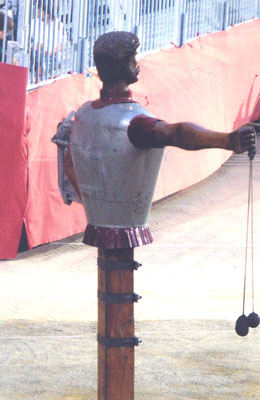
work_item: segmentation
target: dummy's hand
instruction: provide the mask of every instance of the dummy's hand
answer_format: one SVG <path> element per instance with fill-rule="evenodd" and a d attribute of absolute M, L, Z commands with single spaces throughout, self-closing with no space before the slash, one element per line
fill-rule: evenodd
<path fill-rule="evenodd" d="M 239 154 L 244 153 L 242 152 L 248 151 L 248 155 L 251 160 L 253 159 L 257 151 L 256 148 L 256 133 L 260 131 L 260 124 L 254 123 L 249 123 L 242 126 L 235 131 L 231 132 L 230 136 L 231 142 L 231 149 L 235 152 Z"/>

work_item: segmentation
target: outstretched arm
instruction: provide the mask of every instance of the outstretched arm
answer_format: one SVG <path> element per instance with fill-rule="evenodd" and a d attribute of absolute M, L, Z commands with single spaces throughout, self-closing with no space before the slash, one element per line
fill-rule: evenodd
<path fill-rule="evenodd" d="M 228 133 L 213 131 L 204 128 L 195 124 L 185 122 L 181 123 L 171 124 L 142 115 L 140 115 L 131 120 L 128 130 L 128 135 L 131 142 L 134 146 L 141 148 L 172 146 L 178 147 L 187 150 L 197 150 L 209 148 L 220 148 L 230 150 L 238 153 L 242 153 L 248 151 L 252 159 L 256 152 L 256 132 L 260 132 L 260 124 L 253 123 L 245 124 L 235 131 Z"/>
<path fill-rule="evenodd" d="M 260 124 L 253 123 L 244 125 L 238 129 L 230 133 L 225 133 L 208 130 L 195 124 L 187 123 L 168 124 L 164 122 L 158 121 L 154 127 L 154 139 L 158 145 L 173 146 L 179 147 L 188 150 L 196 150 L 208 148 L 219 148 L 231 150 L 237 153 L 242 153 L 246 151 L 255 155 L 256 151 L 256 147 L 255 140 L 256 132 L 260 132 Z"/>

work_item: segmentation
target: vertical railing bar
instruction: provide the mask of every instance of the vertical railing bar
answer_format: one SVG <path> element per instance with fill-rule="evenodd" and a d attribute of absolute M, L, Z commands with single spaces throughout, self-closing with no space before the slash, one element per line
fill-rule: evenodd
<path fill-rule="evenodd" d="M 228 15 L 227 28 L 231 26 L 233 22 L 231 21 L 233 21 L 232 10 L 232 0 L 227 0 L 227 11 Z"/>
<path fill-rule="evenodd" d="M 48 22 L 46 28 L 48 28 L 47 31 L 47 46 L 46 55 L 44 58 L 44 59 L 46 63 L 46 72 L 45 70 L 46 76 L 46 81 L 49 77 L 49 70 L 51 62 L 50 53 L 51 48 L 50 43 L 51 33 L 51 29 L 52 11 L 52 0 L 51 0 L 49 4 L 47 5 L 46 3 L 47 11 L 47 16 Z"/>
<path fill-rule="evenodd" d="M 206 20 L 204 19 L 205 13 L 205 0 L 203 0 L 201 5 L 200 14 L 199 27 L 200 31 L 200 35 L 205 35 L 206 31 L 206 27 L 204 21 Z"/>
<path fill-rule="evenodd" d="M 205 28 L 204 27 L 205 31 L 205 34 L 208 34 L 210 32 L 210 28 L 209 23 L 207 18 L 208 14 L 207 12 L 208 8 L 208 0 L 205 0 L 204 10 L 204 14 Z"/>
<path fill-rule="evenodd" d="M 149 0 L 150 17 L 149 30 L 149 36 L 147 37 L 148 41 L 148 50 L 151 50 L 152 36 L 152 30 L 153 14 L 153 4 L 154 0 Z"/>
<path fill-rule="evenodd" d="M 80 61 L 82 62 L 82 66 L 85 70 L 86 66 L 86 62 L 85 62 L 87 58 L 86 50 L 88 49 L 87 42 L 88 42 L 86 29 L 87 25 L 87 9 L 88 5 L 86 1 L 83 0 L 82 20 L 82 36 L 83 40 L 82 44 L 84 47 L 83 51 L 82 52 L 82 57 L 84 53 L 84 58 Z"/>
<path fill-rule="evenodd" d="M 201 32 L 200 28 L 200 24 L 201 10 L 203 4 L 203 0 L 201 2 L 201 8 L 199 2 L 197 4 L 197 34 L 198 36 L 202 35 L 199 33 Z"/>
<path fill-rule="evenodd" d="M 41 5 L 42 9 L 41 10 L 41 14 L 43 11 L 43 31 L 42 36 L 43 34 L 42 45 L 42 49 L 38 50 L 38 53 L 40 58 L 40 62 L 38 62 L 38 67 L 41 63 L 41 81 L 45 80 L 44 79 L 44 75 L 45 69 L 44 67 L 45 63 L 46 56 L 45 58 L 46 43 L 46 39 L 47 21 L 47 2 L 46 2 L 42 4 Z M 40 33 L 38 36 L 40 41 Z M 47 80 L 47 75 L 46 78 Z M 44 4 L 44 8 L 43 6 Z"/>
<path fill-rule="evenodd" d="M 136 14 L 136 10 L 137 4 L 136 0 L 135 0 L 132 2 L 131 15 L 131 27 L 130 31 L 133 32 L 134 32 L 135 27 L 137 24 L 135 18 Z"/>
<path fill-rule="evenodd" d="M 172 0 L 168 0 L 170 1 L 167 3 L 168 9 L 168 13 L 165 9 L 165 15 L 167 22 L 167 29 L 164 36 L 163 41 L 163 46 L 169 45 L 171 41 L 172 43 L 173 41 L 173 32 L 171 32 L 171 23 L 170 23 L 172 15 Z M 175 21 L 172 22 L 175 23 Z M 172 40 L 169 39 L 172 38 Z"/>
<path fill-rule="evenodd" d="M 197 36 L 197 0 L 193 0 L 193 23 L 194 29 L 193 27 L 193 32 L 192 36 L 193 38 Z"/>
<path fill-rule="evenodd" d="M 82 72 L 82 64 L 83 44 L 83 34 L 82 30 L 83 14 L 83 6 L 84 0 L 79 0 L 79 4 L 78 23 L 78 30 L 77 45 L 78 49 L 77 54 L 76 64 L 75 68 L 76 72 Z"/>
<path fill-rule="evenodd" d="M 168 6 L 169 0 L 158 0 L 157 4 L 158 16 L 158 25 L 160 28 L 160 34 L 158 42 L 157 40 L 157 45 L 156 49 L 164 46 L 165 38 L 166 35 L 168 30 L 168 17 L 167 19 L 168 13 L 167 14 L 168 8 Z"/>
<path fill-rule="evenodd" d="M 105 0 L 105 22 L 104 29 L 104 33 L 106 33 L 107 29 L 107 23 L 109 17 L 109 21 L 111 20 L 111 16 L 110 14 L 108 18 L 108 5 L 107 0 Z"/>
<path fill-rule="evenodd" d="M 17 26 L 17 40 L 22 47 L 25 51 L 27 50 L 26 48 L 27 44 L 25 38 L 26 38 L 25 34 L 26 34 L 27 25 L 25 21 L 27 5 L 25 2 L 25 0 L 20 0 L 18 4 L 17 13 L 18 13 Z"/>
<path fill-rule="evenodd" d="M 60 21 L 62 30 L 62 34 L 61 49 L 60 55 L 61 57 L 59 65 L 60 72 L 61 76 L 64 72 L 63 64 L 64 66 L 65 50 L 65 37 L 66 39 L 66 43 L 68 40 L 66 26 L 66 17 L 64 7 L 64 1 L 62 0 L 58 0 L 60 1 L 61 15 Z"/>
<path fill-rule="evenodd" d="M 32 83 L 34 83 L 35 67 L 35 53 L 36 45 L 35 40 L 33 40 L 32 45 L 31 52 L 32 58 L 31 62 L 32 60 Z M 38 4 L 38 0 L 36 0 L 34 11 L 32 7 L 32 9 L 34 12 L 34 20 L 33 33 L 34 39 L 36 35 L 35 34 L 37 27 L 37 14 Z M 39 45 L 40 39 L 38 36 L 38 42 L 37 46 L 39 49 Z M 31 6 L 33 6 L 33 0 L 31 0 Z"/>
<path fill-rule="evenodd" d="M 212 3 L 209 3 L 208 6 L 208 18 L 210 29 L 211 34 L 213 31 L 214 33 L 214 22 L 212 20 L 212 10 L 213 6 Z"/>
<path fill-rule="evenodd" d="M 229 0 L 224 0 L 224 4 L 226 8 L 225 14 L 226 16 L 224 23 L 225 21 L 225 30 L 230 24 L 230 13 Z"/>
<path fill-rule="evenodd" d="M 212 3 L 210 7 L 210 12 L 211 28 L 211 32 L 214 32 L 215 30 L 215 23 L 213 18 L 214 10 L 214 3 Z"/>
<path fill-rule="evenodd" d="M 76 67 L 75 66 L 77 60 L 78 54 L 78 45 L 75 32 L 76 32 L 75 19 L 75 15 L 78 16 L 79 10 L 79 0 L 70 0 L 70 7 L 72 19 L 71 24 L 71 40 L 72 52 L 72 56 L 71 61 L 72 71 L 75 71 Z"/>
<path fill-rule="evenodd" d="M 196 31 L 195 29 L 196 38 L 199 34 L 199 5 L 198 5 L 201 0 L 196 0 L 196 11 L 195 15 L 196 21 Z"/>
<path fill-rule="evenodd" d="M 143 40 L 143 51 L 145 52 L 147 48 L 146 36 L 147 28 L 147 22 L 148 24 L 147 16 L 148 14 L 146 13 L 147 5 L 147 0 L 144 0 L 142 3 L 143 9 L 142 9 L 143 27 L 143 36 L 142 34 Z"/>
<path fill-rule="evenodd" d="M 51 35 L 50 35 L 49 40 L 49 41 L 52 39 L 51 47 L 51 55 L 50 59 L 51 65 L 51 69 L 50 78 L 53 79 L 54 73 L 54 60 L 55 54 L 54 56 L 55 49 L 55 45 L 56 27 L 55 21 L 56 15 L 56 4 L 57 0 L 53 0 L 52 5 L 50 23 L 49 21 L 50 29 L 50 34 L 52 34 L 51 29 L 53 26 L 53 32 L 52 37 L 51 39 Z M 52 27 L 51 24 L 53 25 Z M 47 67 L 48 69 L 48 66 Z"/>
<path fill-rule="evenodd" d="M 60 0 L 61 14 L 61 21 L 62 33 L 61 52 L 61 57 L 59 67 L 60 73 L 61 75 L 65 74 L 64 63 L 64 62 L 66 55 L 66 51 L 65 47 L 68 41 L 68 38 L 66 24 L 66 16 L 64 0 Z M 66 38 L 66 42 L 65 40 Z"/>
<path fill-rule="evenodd" d="M 195 18 L 196 4 L 196 0 L 193 0 L 191 3 L 191 21 L 192 19 L 190 34 L 190 38 L 194 37 L 195 33 Z"/>
<path fill-rule="evenodd" d="M 62 49 L 61 32 L 61 13 L 60 0 L 58 0 L 57 7 L 57 11 L 56 9 L 57 14 L 57 18 L 58 18 L 57 22 L 58 26 L 57 39 L 57 53 L 55 53 L 56 55 L 54 59 L 55 63 L 55 72 L 56 76 L 58 74 L 58 70 L 60 58 L 61 53 Z"/>
<path fill-rule="evenodd" d="M 148 11 L 149 4 L 149 0 L 145 0 L 144 2 L 145 6 L 144 10 L 145 20 L 145 52 L 147 51 L 148 47 L 148 42 L 147 37 L 148 39 L 148 33 L 149 17 L 149 9 Z"/>
<path fill-rule="evenodd" d="M 64 8 L 66 19 L 65 27 L 67 36 L 66 48 L 65 61 L 65 70 L 67 73 L 68 69 L 68 60 L 70 56 L 70 69 L 73 69 L 71 68 L 72 64 L 72 55 L 71 36 L 71 27 L 72 15 L 72 11 L 69 7 L 68 9 L 68 4 L 67 0 L 63 0 L 64 2 Z"/>
<path fill-rule="evenodd" d="M 190 38 L 193 38 L 196 34 L 196 0 L 193 0 L 192 5 L 192 21 L 193 21 L 192 25 L 191 36 Z"/>
<path fill-rule="evenodd" d="M 4 19 L 3 37 L 2 46 L 2 62 L 6 61 L 5 60 L 5 58 L 7 43 L 7 38 L 6 40 L 7 32 L 7 26 L 8 8 L 8 2 L 6 2 L 5 5 L 4 12 L 5 10 Z"/>
<path fill-rule="evenodd" d="M 33 57 L 32 44 L 32 29 L 33 13 L 32 0 L 30 0 L 29 15 L 29 19 L 28 23 L 29 27 L 28 35 L 28 39 L 27 43 L 29 56 L 28 57 L 28 72 L 29 70 L 28 77 L 28 81 L 33 84 L 34 66 L 32 66 L 32 61 L 31 57 Z"/>
<path fill-rule="evenodd" d="M 185 7 L 183 25 L 183 38 L 185 38 L 183 42 L 183 44 L 185 43 L 189 36 L 189 30 L 188 26 L 190 21 L 190 3 L 187 2 L 187 0 L 185 0 Z"/>
<path fill-rule="evenodd" d="M 195 5 L 194 16 L 195 24 L 194 33 L 194 37 L 197 37 L 198 35 L 198 0 L 195 0 Z"/>
<path fill-rule="evenodd" d="M 90 23 L 89 12 L 89 2 L 87 3 L 86 1 L 87 6 L 86 13 L 86 21 L 85 32 L 85 36 L 88 40 L 89 42 L 89 33 L 90 29 L 89 27 Z"/>
<path fill-rule="evenodd" d="M 128 7 L 126 0 L 123 0 L 123 4 L 121 12 L 122 16 L 121 17 L 123 21 L 122 27 L 119 28 L 127 31 L 129 31 L 129 25 L 131 12 L 129 6 L 131 6 L 132 2 L 128 2 Z"/>
<path fill-rule="evenodd" d="M 159 36 L 159 41 L 160 39 L 160 35 L 161 31 L 160 26 L 161 25 L 157 26 L 157 18 L 158 14 L 157 9 L 158 2 L 157 0 L 153 0 L 153 5 L 152 3 L 153 9 L 153 21 L 152 25 L 153 25 L 152 31 L 153 29 L 152 42 L 152 49 L 154 49 L 155 48 L 158 41 L 157 37 Z M 159 22 L 159 19 L 158 20 Z"/>
<path fill-rule="evenodd" d="M 166 39 L 170 37 L 170 29 L 169 18 L 171 11 L 171 0 L 165 0 L 165 5 L 163 10 L 163 14 L 162 27 L 165 27 L 163 31 L 161 42 L 163 48 L 166 44 Z"/>
<path fill-rule="evenodd" d="M 198 0 L 195 0 L 195 29 L 194 34 L 196 38 L 198 35 L 199 30 L 198 25 Z"/>
<path fill-rule="evenodd" d="M 99 35 L 100 37 L 103 32 L 102 31 L 103 21 L 105 25 L 105 20 L 103 20 L 103 0 L 99 0 L 100 2 L 100 4 L 98 8 L 98 14 L 99 12 L 99 8 L 100 10 L 100 18 L 99 31 Z"/>
<path fill-rule="evenodd" d="M 147 33 L 147 37 L 148 49 L 150 52 L 151 48 L 151 39 L 152 27 L 151 29 L 152 25 L 152 4 L 153 0 L 148 0 L 149 4 L 149 27 Z"/>
<path fill-rule="evenodd" d="M 231 13 L 230 26 L 235 25 L 235 13 L 234 4 L 234 0 L 229 0 L 231 4 L 230 3 Z"/>
<path fill-rule="evenodd" d="M 131 32 L 133 32 L 134 22 L 134 12 L 135 4 L 135 0 L 130 3 L 127 4 L 131 4 L 129 15 L 129 17 L 127 17 L 129 22 L 128 23 L 128 30 Z M 128 14 L 128 10 L 127 8 L 127 13 L 125 14 Z"/>
<path fill-rule="evenodd" d="M 95 16 L 95 22 L 94 37 L 94 42 L 97 38 L 98 26 L 98 17 L 99 11 L 98 13 L 99 9 L 98 4 L 98 0 L 95 0 L 95 7 L 96 11 Z"/>
<path fill-rule="evenodd" d="M 43 23 L 42 18 L 43 8 L 43 4 L 41 1 L 40 5 L 40 9 L 38 8 L 39 2 L 37 5 L 37 13 L 39 13 L 38 20 L 38 40 L 36 56 L 37 60 L 36 65 L 36 80 L 38 84 L 39 79 L 40 77 L 42 82 L 43 78 L 43 74 L 42 57 L 42 52 L 44 55 L 44 43 L 45 35 L 44 37 L 45 29 L 45 23 Z"/>
<path fill-rule="evenodd" d="M 199 11 L 199 28 L 200 36 L 204 35 L 205 33 L 204 24 L 203 24 L 204 8 L 204 0 L 202 0 L 201 3 Z"/>
<path fill-rule="evenodd" d="M 178 47 L 178 36 L 174 37 L 174 32 L 176 32 L 174 26 L 177 25 L 177 19 L 175 19 L 175 4 L 174 0 L 172 0 L 172 4 L 171 13 L 170 22 L 173 21 L 172 25 L 171 23 L 170 26 L 170 31 L 171 35 L 170 36 L 170 40 L 168 42 L 169 45 L 173 43 L 173 39 L 175 43 Z M 177 4 L 176 7 L 177 9 Z M 179 18 L 178 19 L 179 21 Z"/>
<path fill-rule="evenodd" d="M 159 6 L 161 10 L 161 22 L 160 24 L 162 28 L 161 39 L 160 38 L 159 48 L 161 47 L 165 47 L 167 42 L 167 40 L 170 36 L 170 22 L 169 18 L 171 14 L 171 0 L 165 0 L 159 3 L 161 3 Z"/>
<path fill-rule="evenodd" d="M 236 0 L 236 5 L 235 3 L 236 11 L 236 24 L 239 24 L 239 0 Z"/>
<path fill-rule="evenodd" d="M 144 18 L 145 14 L 145 2 L 142 2 L 140 6 L 140 11 L 141 15 L 140 20 L 142 20 L 142 49 L 141 49 L 143 53 L 145 50 L 145 16 Z"/>
<path fill-rule="evenodd" d="M 193 0 L 189 5 L 189 23 L 188 21 L 189 35 L 188 40 L 189 40 L 193 37 L 194 27 L 194 4 L 195 0 Z"/>
<path fill-rule="evenodd" d="M 186 38 L 185 42 L 190 39 L 190 34 L 192 30 L 192 2 L 189 2 L 187 5 L 186 12 L 185 34 Z"/>
<path fill-rule="evenodd" d="M 154 32 L 155 26 L 154 21 L 156 17 L 155 8 L 155 6 L 156 0 L 151 0 L 151 21 L 150 30 L 151 34 L 150 39 L 150 50 L 152 50 L 154 49 L 155 35 L 155 30 Z"/>
<path fill-rule="evenodd" d="M 94 21 L 94 1 L 93 1 L 89 4 L 91 5 L 90 10 L 90 22 L 91 28 L 90 41 L 89 39 L 90 44 L 89 48 L 92 49 L 93 45 L 93 37 Z M 90 50 L 89 57 L 89 65 L 91 65 L 92 61 L 92 53 Z"/>
<path fill-rule="evenodd" d="M 140 2 L 137 0 L 135 0 L 135 9 L 134 22 L 135 20 L 134 27 L 134 33 L 138 34 L 138 36 L 140 36 L 139 27 L 140 29 Z M 140 40 L 143 39 L 139 37 Z"/>
<path fill-rule="evenodd" d="M 149 39 L 150 35 L 151 17 L 151 0 L 147 0 L 147 5 L 148 9 L 147 16 L 148 17 L 147 22 L 146 39 L 146 50 L 150 50 L 150 43 Z"/>
<path fill-rule="evenodd" d="M 164 47 L 165 47 L 168 41 L 168 38 L 170 38 L 170 22 L 171 10 L 171 6 L 172 0 L 164 0 L 161 5 L 162 9 L 162 16 L 161 23 L 162 31 L 161 40 L 161 44 L 158 45 Z"/>

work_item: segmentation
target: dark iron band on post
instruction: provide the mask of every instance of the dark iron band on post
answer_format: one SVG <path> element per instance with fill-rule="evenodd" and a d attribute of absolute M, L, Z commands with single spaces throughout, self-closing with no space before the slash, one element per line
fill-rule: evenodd
<path fill-rule="evenodd" d="M 98 267 L 105 271 L 130 271 L 137 270 L 142 264 L 139 263 L 135 261 L 128 262 L 124 262 L 116 261 L 118 262 L 113 261 L 109 262 L 105 262 L 99 259 L 98 260 Z"/>
<path fill-rule="evenodd" d="M 128 293 L 114 294 L 104 293 L 100 291 L 98 291 L 98 300 L 102 301 L 105 303 L 132 303 L 137 302 L 143 297 L 135 293 Z"/>
<path fill-rule="evenodd" d="M 142 341 L 142 340 L 136 337 L 128 338 L 107 338 L 103 337 L 100 335 L 98 335 L 97 338 L 98 343 L 104 347 L 108 348 L 123 347 L 131 347 L 138 346 Z"/>

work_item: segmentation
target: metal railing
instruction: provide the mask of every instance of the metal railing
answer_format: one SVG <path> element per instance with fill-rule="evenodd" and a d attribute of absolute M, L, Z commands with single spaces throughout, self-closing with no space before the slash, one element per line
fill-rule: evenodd
<path fill-rule="evenodd" d="M 232 25 L 238 24 L 260 16 L 260 0 L 120 0 L 7 0 L 3 8 L 6 12 L 11 11 L 15 20 L 15 28 L 10 37 L 4 38 L 3 43 L 2 61 L 22 65 L 28 67 L 28 88 L 31 89 L 47 82 L 59 76 L 63 76 L 73 72 L 83 72 L 94 65 L 92 52 L 95 40 L 103 33 L 114 30 L 124 30 L 134 32 L 139 38 L 141 43 L 139 53 L 141 55 L 165 47 L 173 45 L 180 46 L 192 39 L 216 31 L 223 30 Z"/>

